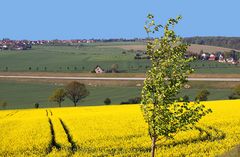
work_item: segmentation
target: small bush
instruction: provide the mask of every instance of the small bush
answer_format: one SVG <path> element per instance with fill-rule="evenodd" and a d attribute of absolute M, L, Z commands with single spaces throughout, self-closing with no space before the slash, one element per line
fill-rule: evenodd
<path fill-rule="evenodd" d="M 189 96 L 185 95 L 184 96 L 179 98 L 179 102 L 190 102 Z"/>
<path fill-rule="evenodd" d="M 34 104 L 35 108 L 39 108 L 40 104 L 38 103 L 36 103 Z"/>
<path fill-rule="evenodd" d="M 207 90 L 201 90 L 197 95 L 195 98 L 195 100 L 203 101 L 207 101 L 208 99 L 209 94 L 210 96 L 210 92 Z"/>
<path fill-rule="evenodd" d="M 134 97 L 136 98 L 131 98 L 127 101 L 124 101 L 119 104 L 137 104 L 141 103 L 141 97 Z"/>
<path fill-rule="evenodd" d="M 240 99 L 240 85 L 237 85 L 234 89 L 233 93 L 229 96 L 229 99 Z"/>
<path fill-rule="evenodd" d="M 110 105 L 111 103 L 111 99 L 110 98 L 106 98 L 104 101 L 105 106 L 106 105 Z"/>

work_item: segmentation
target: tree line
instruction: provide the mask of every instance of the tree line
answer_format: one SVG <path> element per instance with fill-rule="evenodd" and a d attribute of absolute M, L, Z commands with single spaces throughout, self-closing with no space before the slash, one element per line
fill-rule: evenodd
<path fill-rule="evenodd" d="M 187 37 L 189 38 L 184 38 L 183 41 L 189 44 L 196 44 L 205 45 L 216 46 L 228 48 L 240 50 L 240 37 Z"/>

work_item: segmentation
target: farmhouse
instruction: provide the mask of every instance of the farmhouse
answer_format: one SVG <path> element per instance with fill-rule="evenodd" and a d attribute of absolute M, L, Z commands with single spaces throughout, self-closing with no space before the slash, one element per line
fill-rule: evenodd
<path fill-rule="evenodd" d="M 97 65 L 94 70 L 96 74 L 97 73 L 104 73 L 105 72 L 104 69 L 103 69 L 98 65 Z"/>

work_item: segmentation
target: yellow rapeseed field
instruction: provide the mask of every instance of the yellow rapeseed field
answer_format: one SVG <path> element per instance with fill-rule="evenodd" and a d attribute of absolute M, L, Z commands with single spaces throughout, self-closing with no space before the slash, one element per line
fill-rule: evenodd
<path fill-rule="evenodd" d="M 113 105 L 111 106 L 85 107 L 45 109 L 17 110 L 0 111 L 0 156 L 82 156 L 149 156 L 151 143 L 147 130 L 147 125 L 144 121 L 139 105 Z M 176 134 L 175 140 L 165 140 L 159 141 L 157 151 L 157 156 L 169 157 L 176 156 L 194 156 L 198 157 L 205 156 L 215 156 L 223 154 L 231 149 L 240 143 L 240 99 L 233 101 L 216 101 L 204 102 L 205 105 L 213 110 L 214 112 L 203 118 L 193 130 L 182 132 Z"/>

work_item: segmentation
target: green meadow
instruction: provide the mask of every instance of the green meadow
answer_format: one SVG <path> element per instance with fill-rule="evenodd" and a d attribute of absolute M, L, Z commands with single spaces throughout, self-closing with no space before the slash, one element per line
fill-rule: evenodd
<path fill-rule="evenodd" d="M 113 64 L 118 64 L 119 70 L 125 73 L 145 73 L 150 65 L 150 61 L 145 59 L 136 60 L 134 57 L 137 54 L 134 52 L 125 50 L 120 47 L 115 47 L 113 46 L 126 45 L 139 45 L 142 43 L 134 43 L 128 42 L 124 43 L 120 42 L 112 43 L 95 43 L 87 45 L 87 44 L 71 46 L 33 46 L 32 50 L 20 51 L 0 51 L 0 71 L 6 71 L 19 72 L 23 71 L 32 72 L 44 71 L 49 72 L 63 72 L 88 73 L 94 69 L 99 64 L 104 70 L 110 70 Z M 196 69 L 196 73 L 224 73 L 231 74 L 236 73 L 240 74 L 240 65 L 233 65 L 211 61 L 196 61 L 192 63 L 192 67 Z"/>
<path fill-rule="evenodd" d="M 118 64 L 120 70 L 124 72 L 146 72 L 146 66 L 150 64 L 148 60 L 134 60 L 135 53 L 129 52 L 125 54 L 122 54 L 123 50 L 119 48 L 106 47 L 90 46 L 33 46 L 32 50 L 20 51 L 0 51 L 0 71 L 33 71 L 68 72 L 90 72 L 98 65 L 105 69 L 111 69 L 112 64 Z"/>
<path fill-rule="evenodd" d="M 5 109 L 28 108 L 33 108 L 35 103 L 39 103 L 41 107 L 57 107 L 57 105 L 52 102 L 48 102 L 48 98 L 51 94 L 53 90 L 60 87 L 64 87 L 63 84 L 45 83 L 20 82 L 12 81 L 5 81 L 1 80 L 0 83 L 0 101 L 7 101 L 8 105 Z M 80 101 L 79 105 L 104 105 L 105 98 L 110 98 L 113 104 L 119 104 L 123 101 L 127 101 L 128 99 L 140 96 L 141 91 L 141 87 L 130 87 L 108 86 L 88 86 L 88 90 L 90 91 L 90 95 L 81 101 Z M 233 89 L 225 88 L 210 88 L 204 87 L 204 89 L 208 89 L 210 93 L 209 100 L 221 100 L 228 99 L 228 95 L 230 95 Z M 191 87 L 193 88 L 187 89 L 183 89 L 179 95 L 183 96 L 187 94 L 190 98 L 190 100 L 194 100 L 196 94 L 203 88 L 196 86 Z M 67 99 L 63 104 L 63 106 L 72 106 L 72 102 Z M 5 108 L 0 108 L 1 110 Z"/>
<path fill-rule="evenodd" d="M 10 81 L 0 81 L 0 99 L 9 102 L 7 108 L 33 108 L 35 103 L 39 103 L 41 107 L 57 107 L 57 105 L 53 103 L 48 101 L 48 97 L 50 96 L 54 89 L 63 87 L 63 84 L 45 83 L 20 82 Z M 79 105 L 103 105 L 105 98 L 109 97 L 113 104 L 120 104 L 120 102 L 138 96 L 140 93 L 140 88 L 134 87 L 104 87 L 102 86 L 98 87 L 94 87 L 88 86 L 88 90 L 90 91 L 90 95 L 81 101 L 80 100 Z M 71 106 L 72 102 L 67 99 L 63 104 L 63 106 Z"/>

